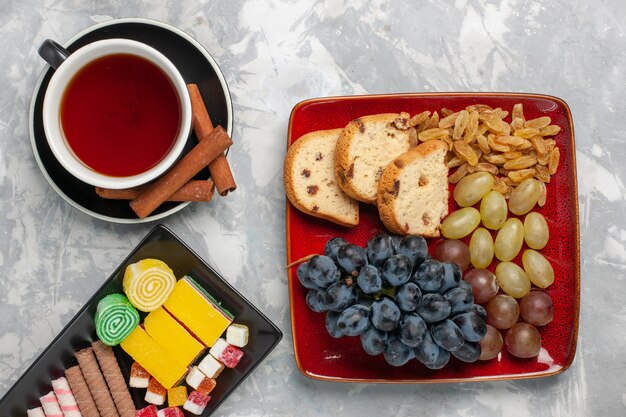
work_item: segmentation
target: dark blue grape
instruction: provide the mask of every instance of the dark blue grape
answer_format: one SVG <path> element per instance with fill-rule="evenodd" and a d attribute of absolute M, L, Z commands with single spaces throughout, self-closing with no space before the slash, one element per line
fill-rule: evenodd
<path fill-rule="evenodd" d="M 333 261 L 337 262 L 337 254 L 340 247 L 349 243 L 345 240 L 338 237 L 336 237 L 329 240 L 326 244 L 324 250 L 324 255 L 331 258 Z"/>
<path fill-rule="evenodd" d="M 386 234 L 379 234 L 368 240 L 366 247 L 366 252 L 369 263 L 377 267 L 382 266 L 388 258 L 389 258 L 394 254 L 393 243 L 390 236 Z"/>
<path fill-rule="evenodd" d="M 456 315 L 461 313 L 466 312 L 471 310 L 474 304 L 474 300 L 472 290 L 467 291 L 469 290 L 459 287 L 450 290 L 443 296 L 450 302 L 451 308 L 450 315 Z"/>
<path fill-rule="evenodd" d="M 364 333 L 370 325 L 370 309 L 362 305 L 356 304 L 347 308 L 341 313 L 337 323 L 338 328 L 347 336 L 356 336 Z"/>
<path fill-rule="evenodd" d="M 381 271 L 383 279 L 393 286 L 399 286 L 409 281 L 412 270 L 412 265 L 410 260 L 407 256 L 401 255 L 392 255 L 384 264 Z"/>
<path fill-rule="evenodd" d="M 311 289 L 308 292 L 306 296 L 306 303 L 311 310 L 315 312 L 323 312 L 328 310 L 323 293 L 323 292 Z"/>
<path fill-rule="evenodd" d="M 392 242 L 392 246 L 394 250 L 394 254 L 398 254 L 399 246 L 401 242 L 404 237 L 399 235 L 392 235 L 391 238 Z"/>
<path fill-rule="evenodd" d="M 322 288 L 326 288 L 340 279 L 340 272 L 333 260 L 327 256 L 321 255 L 316 255 L 308 261 L 307 272 L 312 283 Z"/>
<path fill-rule="evenodd" d="M 479 359 L 481 352 L 481 348 L 479 343 L 477 343 L 466 341 L 460 348 L 455 351 L 451 352 L 453 356 L 460 360 L 464 362 L 471 363 L 475 362 Z"/>
<path fill-rule="evenodd" d="M 398 337 L 403 343 L 410 347 L 417 347 L 423 340 L 425 335 L 428 331 L 427 326 L 423 319 L 415 313 L 409 314 L 402 317 L 399 323 L 399 332 Z"/>
<path fill-rule="evenodd" d="M 451 351 L 459 349 L 464 344 L 464 338 L 460 329 L 450 320 L 445 320 L 434 324 L 429 328 L 434 342 L 444 349 Z"/>
<path fill-rule="evenodd" d="M 397 253 L 409 257 L 414 268 L 416 268 L 420 266 L 428 256 L 428 248 L 426 240 L 422 236 L 416 235 L 410 235 L 405 237 L 404 237 L 398 245 Z"/>
<path fill-rule="evenodd" d="M 486 323 L 480 316 L 473 311 L 472 311 L 454 316 L 452 320 L 459 328 L 463 334 L 465 340 L 472 342 L 478 342 L 483 339 L 487 331 Z"/>
<path fill-rule="evenodd" d="M 395 366 L 401 366 L 407 363 L 410 359 L 414 357 L 414 354 L 412 349 L 403 343 L 395 336 L 389 336 L 386 347 L 383 353 L 384 357 L 388 364 Z"/>
<path fill-rule="evenodd" d="M 415 310 L 419 305 L 422 299 L 421 291 L 417 285 L 413 282 L 409 282 L 398 288 L 395 296 L 395 300 L 397 305 L 404 311 L 410 312 Z"/>
<path fill-rule="evenodd" d="M 390 331 L 396 328 L 401 314 L 399 307 L 391 300 L 387 298 L 383 298 L 372 303 L 372 312 L 371 319 L 374 326 L 380 330 L 385 331 Z"/>
<path fill-rule="evenodd" d="M 451 309 L 449 301 L 445 299 L 445 297 L 436 293 L 423 295 L 421 302 L 416 311 L 427 323 L 434 323 L 443 320 L 449 316 Z"/>
<path fill-rule="evenodd" d="M 443 264 L 436 260 L 432 259 L 428 259 L 423 262 L 415 271 L 411 280 L 418 285 L 422 291 L 427 293 L 432 292 L 437 292 L 441 287 L 443 283 L 445 274 Z"/>
<path fill-rule="evenodd" d="M 360 270 L 357 279 L 357 283 L 359 287 L 364 293 L 369 294 L 374 294 L 378 292 L 382 289 L 383 280 L 380 272 L 375 266 L 371 265 L 364 265 Z"/>
<path fill-rule="evenodd" d="M 321 290 L 322 288 L 313 283 L 310 278 L 308 274 L 308 262 L 304 262 L 299 265 L 297 269 L 297 276 L 300 282 L 305 288 L 317 290 Z"/>
<path fill-rule="evenodd" d="M 340 313 L 332 311 L 328 311 L 326 315 L 325 321 L 325 325 L 326 329 L 330 336 L 334 338 L 340 338 L 344 336 L 344 333 L 338 328 L 337 323 Z"/>
<path fill-rule="evenodd" d="M 439 355 L 440 348 L 433 340 L 431 335 L 429 331 L 424 335 L 423 341 L 419 345 L 414 348 L 414 354 L 417 360 L 425 365 L 436 361 Z"/>
<path fill-rule="evenodd" d="M 433 340 L 429 332 L 427 332 L 422 343 L 413 349 L 416 359 L 426 366 L 428 369 L 435 370 L 443 368 L 449 361 L 450 357 L 450 353 L 436 344 Z"/>
<path fill-rule="evenodd" d="M 449 290 L 453 288 L 457 287 L 461 279 L 462 272 L 459 266 L 455 263 L 443 263 L 444 273 L 443 281 L 441 286 L 438 291 L 439 293 L 443 294 Z"/>
<path fill-rule="evenodd" d="M 388 333 L 383 331 L 379 330 L 373 326 L 370 326 L 367 331 L 360 336 L 361 341 L 364 351 L 370 355 L 377 355 L 383 352 L 385 348 L 388 338 Z"/>
<path fill-rule="evenodd" d="M 472 311 L 473 311 L 482 319 L 486 322 L 487 318 L 487 313 L 484 307 L 478 304 L 474 304 L 473 307 Z"/>
<path fill-rule="evenodd" d="M 357 291 L 351 281 L 345 280 L 347 281 L 340 281 L 330 286 L 325 292 L 325 304 L 329 310 L 340 312 L 351 305 L 352 305 L 357 301 L 358 295 Z"/>
<path fill-rule="evenodd" d="M 466 281 L 462 279 L 461 279 L 458 284 L 458 287 L 466 290 L 473 294 L 473 289 L 471 285 Z"/>
<path fill-rule="evenodd" d="M 364 249 L 356 245 L 348 244 L 340 247 L 337 254 L 337 259 L 339 266 L 345 270 L 349 274 L 355 277 L 358 275 L 359 269 L 368 263 L 366 254 Z"/>

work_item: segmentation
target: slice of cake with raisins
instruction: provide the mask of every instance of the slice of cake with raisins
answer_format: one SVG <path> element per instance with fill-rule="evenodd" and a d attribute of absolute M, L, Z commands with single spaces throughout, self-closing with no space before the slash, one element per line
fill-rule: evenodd
<path fill-rule="evenodd" d="M 439 237 L 441 221 L 448 213 L 448 169 L 446 159 L 448 148 L 446 144 L 438 140 L 429 140 L 395 158 L 384 170 L 379 185 L 377 200 L 378 209 L 381 220 L 391 232 L 404 235 L 411 234 L 417 234 L 427 237 Z"/>
<path fill-rule="evenodd" d="M 417 133 L 414 128 L 408 126 L 408 113 L 385 113 L 365 116 L 352 120 L 344 129 L 337 143 L 335 162 L 335 177 L 340 187 L 352 198 L 370 204 L 376 204 L 376 198 L 378 190 L 378 184 L 384 169 L 393 159 L 417 145 Z"/>
<path fill-rule="evenodd" d="M 291 145 L 288 149 L 284 164 L 284 182 L 286 194 L 290 202 L 299 210 L 307 214 L 345 226 L 356 226 L 359 221 L 359 211 L 358 202 L 344 193 L 335 180 L 334 169 L 335 150 L 338 139 L 343 129 L 331 129 L 312 132 L 304 135 Z"/>

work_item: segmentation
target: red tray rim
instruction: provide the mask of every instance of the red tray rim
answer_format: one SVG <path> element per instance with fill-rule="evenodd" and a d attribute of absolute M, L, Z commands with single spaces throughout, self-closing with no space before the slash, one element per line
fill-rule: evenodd
<path fill-rule="evenodd" d="M 496 375 L 460 378 L 430 379 L 375 379 L 345 378 L 314 374 L 304 369 L 300 361 L 300 354 L 296 338 L 293 301 L 294 297 L 293 280 L 289 279 L 289 273 L 287 269 L 289 292 L 291 328 L 294 357 L 298 370 L 305 376 L 319 381 L 350 383 L 369 383 L 400 384 L 404 383 L 431 384 L 474 382 L 507 381 L 555 376 L 567 370 L 573 362 L 577 348 L 577 341 L 580 311 L 580 238 L 578 192 L 576 153 L 572 153 L 572 163 L 574 183 L 575 231 L 575 298 L 572 348 L 565 364 L 559 369 L 551 371 L 516 374 Z M 365 99 L 406 98 L 422 98 L 455 96 L 477 98 L 486 97 L 490 98 L 509 97 L 517 97 L 527 99 L 544 99 L 556 102 L 564 108 L 571 132 L 569 139 L 572 150 L 576 150 L 575 143 L 574 126 L 570 107 L 564 100 L 556 96 L 533 93 L 501 92 L 437 92 L 433 93 L 406 93 L 374 94 L 343 96 L 332 96 L 307 99 L 299 102 L 294 106 L 290 114 L 287 138 L 287 149 L 290 145 L 294 118 L 297 111 L 302 107 L 316 103 L 338 101 L 356 101 Z M 291 247 L 290 230 L 291 226 L 290 203 L 287 199 L 286 204 L 286 247 L 287 265 L 294 261 L 291 257 Z"/>

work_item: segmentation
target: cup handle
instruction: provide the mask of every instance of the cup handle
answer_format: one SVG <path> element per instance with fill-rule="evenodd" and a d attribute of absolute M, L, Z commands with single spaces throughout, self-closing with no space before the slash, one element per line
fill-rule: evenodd
<path fill-rule="evenodd" d="M 61 65 L 70 54 L 70 52 L 68 51 L 55 41 L 50 39 L 46 39 L 41 45 L 38 50 L 39 55 L 53 68 L 56 69 Z"/>

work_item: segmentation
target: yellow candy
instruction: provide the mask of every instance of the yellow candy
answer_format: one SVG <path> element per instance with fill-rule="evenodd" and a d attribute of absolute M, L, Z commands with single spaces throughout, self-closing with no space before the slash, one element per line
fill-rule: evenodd
<path fill-rule="evenodd" d="M 157 309 L 163 304 L 173 290 L 176 280 L 174 273 L 167 264 L 160 260 L 147 258 L 130 265 L 126 268 L 123 280 L 123 289 L 131 303 L 138 309 L 145 312 L 149 312 Z"/>
<path fill-rule="evenodd" d="M 176 360 L 161 346 L 149 336 L 141 326 L 137 326 L 129 336 L 120 343 L 123 350 L 127 353 L 163 386 L 168 389 L 174 386 L 184 377 L 187 372 L 187 367 L 182 365 Z"/>
<path fill-rule="evenodd" d="M 168 402 L 168 406 L 171 407 L 183 406 L 186 401 L 187 397 L 187 389 L 184 385 L 169 389 L 167 393 Z"/>
<path fill-rule="evenodd" d="M 207 346 L 211 347 L 233 321 L 233 316 L 219 305 L 210 295 L 189 277 L 185 277 L 176 283 L 174 290 L 164 304 L 165 309 L 184 325 Z"/>
<path fill-rule="evenodd" d="M 204 348 L 203 344 L 192 335 L 167 312 L 162 308 L 153 311 L 145 318 L 144 323 L 146 332 L 160 345 L 182 364 L 187 366 L 202 352 Z"/>

